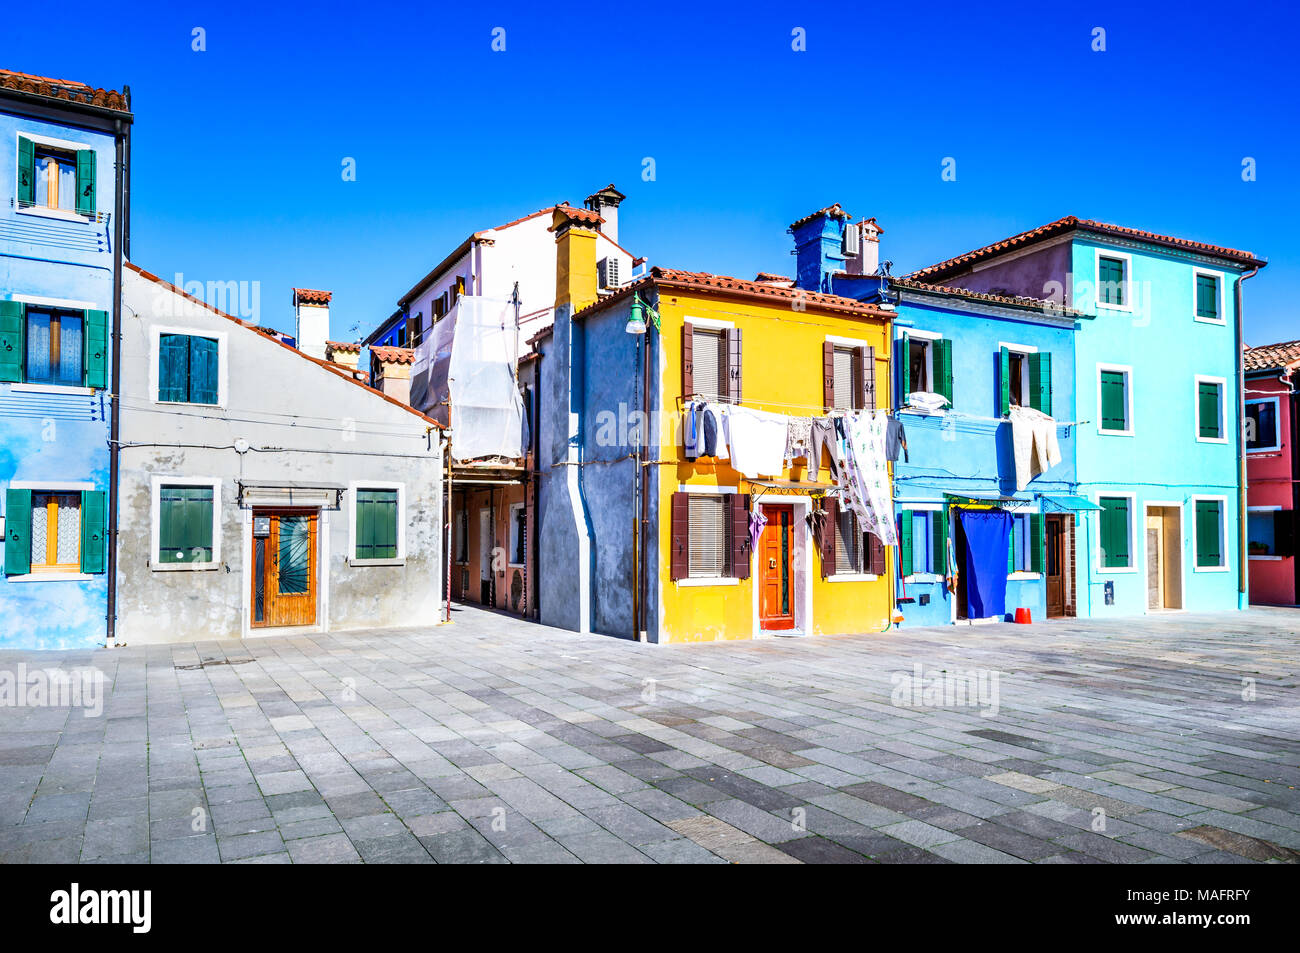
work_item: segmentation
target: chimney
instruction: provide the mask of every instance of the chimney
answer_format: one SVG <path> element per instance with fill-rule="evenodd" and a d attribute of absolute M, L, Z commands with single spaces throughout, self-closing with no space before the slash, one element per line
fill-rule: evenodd
<path fill-rule="evenodd" d="M 295 336 L 297 348 L 305 354 L 320 359 L 326 359 L 326 346 L 329 330 L 329 307 L 333 292 L 311 289 L 293 288 L 293 304 L 295 311 Z"/>
<path fill-rule="evenodd" d="M 859 256 L 847 259 L 847 271 L 851 274 L 869 276 L 876 274 L 879 264 L 879 235 L 884 232 L 874 217 L 846 227 L 859 230 Z"/>
<path fill-rule="evenodd" d="M 585 201 L 586 208 L 595 212 L 602 217 L 604 222 L 600 230 L 612 241 L 618 243 L 618 209 L 625 196 L 611 183 L 602 189 L 588 196 Z"/>
<path fill-rule="evenodd" d="M 553 224 L 550 229 L 556 236 L 556 290 L 555 307 L 557 311 L 568 304 L 570 315 L 597 301 L 598 279 L 596 257 L 596 241 L 597 231 L 602 222 L 601 216 L 592 209 L 580 209 L 568 206 L 556 206 L 553 215 Z"/>
<path fill-rule="evenodd" d="M 358 367 L 361 345 L 357 343 L 350 343 L 327 341 L 325 347 L 325 360 L 348 368 L 355 371 Z"/>
<path fill-rule="evenodd" d="M 832 293 L 832 274 L 845 271 L 844 230 L 851 216 L 836 203 L 805 216 L 790 225 L 789 230 L 795 239 L 797 268 L 795 283 L 798 288 L 815 292 Z"/>

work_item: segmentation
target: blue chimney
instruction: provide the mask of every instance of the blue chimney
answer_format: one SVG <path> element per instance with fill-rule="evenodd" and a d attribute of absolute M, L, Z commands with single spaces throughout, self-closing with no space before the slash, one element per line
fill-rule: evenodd
<path fill-rule="evenodd" d="M 796 287 L 810 291 L 832 293 L 832 274 L 845 271 L 846 258 L 843 253 L 843 235 L 845 224 L 852 217 L 837 203 L 804 216 L 790 225 L 789 232 L 793 235 L 796 248 Z"/>

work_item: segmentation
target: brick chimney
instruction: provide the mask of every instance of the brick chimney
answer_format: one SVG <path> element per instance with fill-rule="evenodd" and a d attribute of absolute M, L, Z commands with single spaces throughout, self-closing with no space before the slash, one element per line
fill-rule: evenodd
<path fill-rule="evenodd" d="M 553 213 L 553 224 L 550 229 L 556 236 L 556 311 L 568 304 L 570 315 L 597 301 L 598 280 L 596 263 L 596 243 L 597 231 L 602 222 L 602 216 L 590 209 L 580 209 L 569 206 L 557 206 Z"/>
<path fill-rule="evenodd" d="M 326 359 L 326 347 L 329 331 L 329 307 L 333 292 L 300 288 L 293 288 L 293 306 L 295 310 L 295 338 L 297 348 L 305 354 L 320 359 Z"/>
<path fill-rule="evenodd" d="M 796 249 L 796 287 L 810 291 L 831 293 L 831 275 L 846 270 L 846 257 L 843 252 L 844 230 L 851 217 L 838 203 L 802 217 L 788 227 L 794 238 Z"/>
<path fill-rule="evenodd" d="M 356 370 L 358 365 L 361 347 L 360 343 L 350 343 L 330 341 L 326 341 L 325 348 L 325 360 Z"/>
<path fill-rule="evenodd" d="M 612 241 L 618 243 L 618 208 L 626 196 L 617 190 L 612 183 L 602 189 L 588 196 L 585 201 L 586 208 L 595 212 L 605 221 L 600 230 Z"/>

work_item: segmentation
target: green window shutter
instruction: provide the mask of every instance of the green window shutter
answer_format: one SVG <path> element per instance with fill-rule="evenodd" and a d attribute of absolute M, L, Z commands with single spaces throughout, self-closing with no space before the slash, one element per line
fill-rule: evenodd
<path fill-rule="evenodd" d="M 1007 563 L 1007 574 L 1010 575 L 1017 570 L 1015 557 L 1017 550 L 1016 541 L 1016 537 L 1023 532 L 1022 523 L 1022 518 L 1013 515 L 1011 525 L 1011 531 L 1009 535 L 1009 541 Z"/>
<path fill-rule="evenodd" d="M 95 490 L 81 492 L 81 540 L 80 571 L 84 573 L 105 573 L 106 555 L 107 517 L 106 492 Z"/>
<path fill-rule="evenodd" d="M 1103 498 L 1098 502 L 1102 509 L 1100 518 L 1101 528 L 1102 564 L 1104 568 L 1127 568 L 1130 562 L 1128 538 L 1129 514 L 1129 501 L 1125 498 Z"/>
<path fill-rule="evenodd" d="M 933 512 L 931 529 L 932 533 L 933 572 L 939 574 L 946 574 L 947 564 L 947 556 L 946 545 L 948 533 L 947 522 L 947 515 L 943 509 Z"/>
<path fill-rule="evenodd" d="M 25 305 L 21 302 L 0 299 L 0 382 L 21 382 L 23 377 L 24 355 Z"/>
<path fill-rule="evenodd" d="M 1044 573 L 1045 561 L 1045 547 L 1044 518 L 1041 513 L 1029 515 L 1029 538 L 1030 560 L 1029 571 L 1037 573 Z"/>
<path fill-rule="evenodd" d="M 1214 320 L 1218 320 L 1218 280 L 1214 276 L 1198 274 L 1196 282 L 1196 316 Z"/>
<path fill-rule="evenodd" d="M 18 200 L 20 204 L 32 205 L 35 201 L 35 153 L 33 141 L 20 136 L 18 140 L 19 153 L 18 170 Z"/>
<path fill-rule="evenodd" d="M 370 497 L 371 491 L 357 490 L 355 506 L 356 506 L 355 548 L 354 559 L 368 559 L 373 558 L 374 534 L 374 507 Z"/>
<path fill-rule="evenodd" d="M 1196 532 L 1196 566 L 1201 567 L 1217 567 L 1223 565 L 1220 539 L 1221 517 L 1221 503 L 1216 500 L 1197 500 L 1195 510 Z"/>
<path fill-rule="evenodd" d="M 9 575 L 21 575 L 30 573 L 31 555 L 30 533 L 31 529 L 31 491 L 25 490 L 8 489 L 6 493 L 5 522 L 4 574 Z"/>
<path fill-rule="evenodd" d="M 94 150 L 78 150 L 76 154 L 76 211 L 80 214 L 93 215 L 96 210 L 96 154 Z"/>
<path fill-rule="evenodd" d="M 188 400 L 189 360 L 188 336 L 180 334 L 161 334 L 159 341 L 159 364 L 158 397 L 159 401 L 184 402 Z"/>
<path fill-rule="evenodd" d="M 1101 401 L 1101 425 L 1104 430 L 1127 430 L 1127 404 L 1125 392 L 1125 374 L 1119 371 L 1102 371 L 1100 375 Z"/>
<path fill-rule="evenodd" d="M 108 345 L 109 339 L 108 312 L 103 310 L 87 310 L 84 314 L 85 324 L 83 364 L 83 374 L 85 386 L 95 388 L 108 388 Z"/>
<path fill-rule="evenodd" d="M 945 339 L 932 342 L 933 352 L 933 362 L 935 382 L 935 391 L 948 399 L 949 405 L 953 406 L 952 344 L 952 340 Z"/>
<path fill-rule="evenodd" d="M 1220 384 L 1202 381 L 1198 383 L 1198 432 L 1200 437 L 1217 439 L 1223 437 L 1220 416 Z"/>
<path fill-rule="evenodd" d="M 1008 348 L 1002 346 L 999 350 L 999 357 L 1000 415 L 1005 416 L 1009 413 L 1010 405 L 1010 353 Z"/>
<path fill-rule="evenodd" d="M 902 510 L 899 515 L 899 556 L 902 575 L 907 576 L 915 572 L 913 561 L 913 515 L 911 510 Z"/>
<path fill-rule="evenodd" d="M 395 559 L 397 555 L 397 490 L 358 490 L 356 504 L 356 559 Z"/>
<path fill-rule="evenodd" d="M 1031 407 L 1047 415 L 1052 417 L 1052 391 L 1051 354 L 1038 352 L 1029 354 L 1029 367 L 1030 389 L 1029 398 Z"/>
<path fill-rule="evenodd" d="M 1121 260 L 1102 257 L 1099 261 L 1098 271 L 1100 286 L 1098 290 L 1098 299 L 1101 303 L 1124 306 L 1124 276 L 1123 271 L 1124 265 Z"/>
<path fill-rule="evenodd" d="M 190 403 L 215 405 L 218 403 L 218 342 L 214 339 L 191 335 L 188 339 L 189 349 L 188 399 Z"/>
<path fill-rule="evenodd" d="M 164 563 L 207 562 L 213 559 L 213 541 L 212 522 L 214 501 L 212 487 L 164 486 L 160 488 L 159 512 L 160 524 L 158 561 Z"/>

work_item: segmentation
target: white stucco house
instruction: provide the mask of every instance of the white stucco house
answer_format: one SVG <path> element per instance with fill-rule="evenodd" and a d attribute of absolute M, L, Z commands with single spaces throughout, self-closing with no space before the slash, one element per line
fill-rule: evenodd
<path fill-rule="evenodd" d="M 121 488 L 117 567 L 119 645 L 430 624 L 440 621 L 443 507 L 441 428 L 435 421 L 357 380 L 346 369 L 300 352 L 247 322 L 223 313 L 132 264 L 124 273 L 119 467 Z"/>

